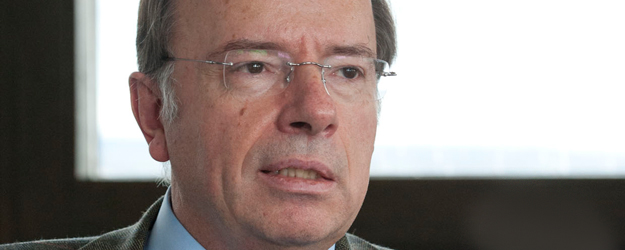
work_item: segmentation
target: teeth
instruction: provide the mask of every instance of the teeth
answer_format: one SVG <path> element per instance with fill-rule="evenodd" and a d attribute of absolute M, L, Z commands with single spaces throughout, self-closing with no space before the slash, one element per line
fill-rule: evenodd
<path fill-rule="evenodd" d="M 312 180 L 317 179 L 319 175 L 315 171 L 311 170 L 306 170 L 294 168 L 286 168 L 278 171 L 272 172 L 273 174 L 296 178 L 310 179 Z"/>
<path fill-rule="evenodd" d="M 301 169 L 296 169 L 295 172 L 295 177 L 300 178 L 307 178 L 308 174 L 306 173 L 309 171 L 305 171 Z"/>

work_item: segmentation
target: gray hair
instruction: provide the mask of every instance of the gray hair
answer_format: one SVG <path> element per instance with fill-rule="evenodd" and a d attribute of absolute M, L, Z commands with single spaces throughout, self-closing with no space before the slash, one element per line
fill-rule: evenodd
<path fill-rule="evenodd" d="M 139 10 L 136 44 L 139 70 L 157 82 L 159 87 L 161 98 L 161 106 L 160 117 L 164 123 L 170 123 L 176 118 L 178 108 L 173 86 L 172 85 L 174 81 L 171 76 L 174 70 L 174 63 L 163 59 L 171 56 L 171 45 L 170 41 L 173 33 L 173 27 L 175 22 L 173 0 L 141 0 Z M 385 0 L 371 0 L 376 30 L 376 41 L 377 57 L 390 63 L 393 61 L 396 55 L 396 36 L 395 25 L 388 4 Z"/>
<path fill-rule="evenodd" d="M 173 0 L 141 0 L 139 8 L 136 43 L 138 66 L 138 70 L 157 82 L 161 97 L 160 117 L 164 122 L 169 123 L 175 119 L 178 110 L 173 85 L 173 80 L 171 76 L 174 70 L 174 64 L 165 60 L 171 53 L 170 41 L 173 33 L 173 28 L 175 22 Z"/>

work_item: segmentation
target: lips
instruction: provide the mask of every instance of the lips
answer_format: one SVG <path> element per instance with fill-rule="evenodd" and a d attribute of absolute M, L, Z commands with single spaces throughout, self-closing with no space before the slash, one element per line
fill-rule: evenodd
<path fill-rule="evenodd" d="M 316 171 L 312 170 L 307 170 L 295 168 L 285 168 L 278 171 L 268 172 L 266 173 L 273 175 L 280 175 L 286 177 L 296 178 L 300 178 L 312 180 L 319 178 L 319 174 Z"/>
<path fill-rule="evenodd" d="M 270 175 L 286 177 L 308 179 L 312 180 L 323 179 L 332 181 L 334 180 L 334 176 L 332 172 L 326 165 L 316 161 L 305 161 L 294 159 L 287 160 L 281 161 L 263 167 L 260 171 L 264 173 Z"/>
<path fill-rule="evenodd" d="M 281 161 L 262 167 L 260 171 L 260 176 L 269 186 L 283 191 L 299 193 L 308 193 L 312 194 L 325 192 L 331 189 L 336 184 L 334 174 L 326 165 L 316 161 L 305 161 L 294 159 L 290 159 Z"/>

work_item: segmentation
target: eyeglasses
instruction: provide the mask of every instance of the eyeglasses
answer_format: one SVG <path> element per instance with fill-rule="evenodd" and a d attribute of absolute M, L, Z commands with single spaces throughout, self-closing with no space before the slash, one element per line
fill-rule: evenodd
<path fill-rule="evenodd" d="M 347 55 L 334 55 L 325 59 L 322 64 L 315 62 L 309 62 L 293 63 L 293 59 L 288 53 L 275 50 L 252 50 L 234 50 L 226 52 L 223 62 L 204 60 L 199 60 L 171 57 L 166 59 L 172 61 L 182 61 L 199 62 L 223 66 L 223 85 L 235 95 L 245 99 L 278 94 L 285 90 L 293 79 L 295 67 L 310 65 L 321 68 L 321 76 L 326 92 L 334 99 L 347 102 L 352 102 L 362 100 L 380 100 L 386 92 L 386 87 L 382 85 L 381 77 L 396 76 L 396 72 L 387 72 L 389 66 L 387 62 L 375 58 Z"/>

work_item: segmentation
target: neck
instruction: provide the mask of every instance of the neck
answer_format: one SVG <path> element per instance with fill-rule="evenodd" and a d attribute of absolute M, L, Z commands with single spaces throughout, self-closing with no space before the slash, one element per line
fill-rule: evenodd
<path fill-rule="evenodd" d="M 311 242 L 306 244 L 294 244 L 287 241 L 278 242 L 265 239 L 234 225 L 228 226 L 222 219 L 211 216 L 207 216 L 204 214 L 220 214 L 210 208 L 208 213 L 198 213 L 196 209 L 191 209 L 195 206 L 187 202 L 183 193 L 176 187 L 175 182 L 172 181 L 171 190 L 171 202 L 173 213 L 183 226 L 196 241 L 206 249 L 265 249 L 288 250 L 323 250 L 328 249 L 334 245 L 343 235 L 322 241 Z"/>

